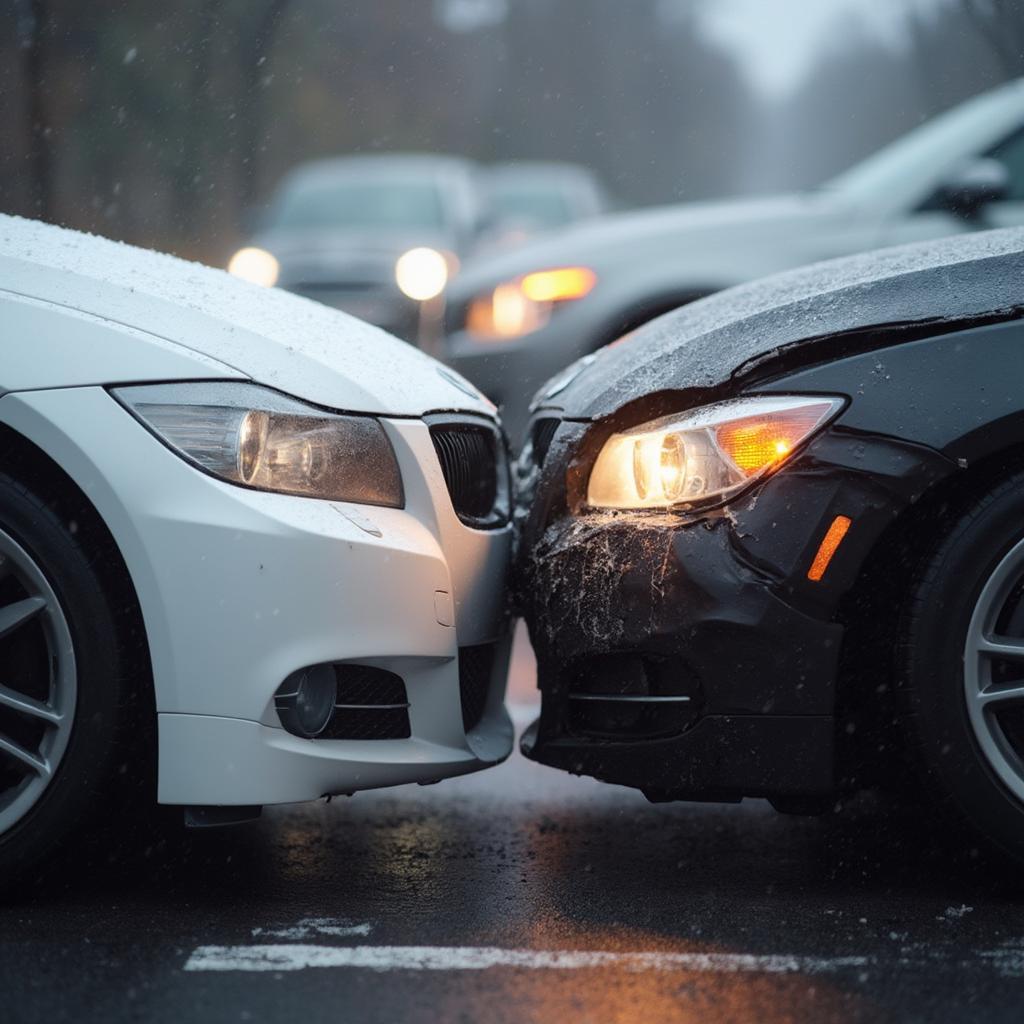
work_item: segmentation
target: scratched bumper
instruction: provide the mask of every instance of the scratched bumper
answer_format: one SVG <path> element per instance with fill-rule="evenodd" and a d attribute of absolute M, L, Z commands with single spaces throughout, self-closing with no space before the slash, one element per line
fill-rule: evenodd
<path fill-rule="evenodd" d="M 518 561 L 518 597 L 537 655 L 543 712 L 521 741 L 525 756 L 551 766 L 642 789 L 653 798 L 717 799 L 819 797 L 832 791 L 836 775 L 836 694 L 844 631 L 836 610 L 882 531 L 926 483 L 949 470 L 939 456 L 889 439 L 856 437 L 834 428 L 821 436 L 792 464 L 728 508 L 688 517 L 671 514 L 569 512 L 585 429 L 572 423 L 560 431 L 536 480 L 536 495 L 525 521 Z M 821 583 L 808 580 L 807 571 L 828 526 L 837 514 L 849 515 L 855 523 Z"/>

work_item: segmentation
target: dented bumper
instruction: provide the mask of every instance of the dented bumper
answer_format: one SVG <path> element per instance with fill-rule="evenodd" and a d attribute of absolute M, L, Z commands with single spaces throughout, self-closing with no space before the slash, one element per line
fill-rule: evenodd
<path fill-rule="evenodd" d="M 843 626 L 835 619 L 840 600 L 854 584 L 865 558 L 883 531 L 914 497 L 953 468 L 946 458 L 918 445 L 831 427 L 783 470 L 729 506 L 699 515 L 573 512 L 572 480 L 586 426 L 563 423 L 551 447 L 521 539 L 518 597 L 537 654 L 543 713 L 522 739 L 523 752 L 535 761 L 643 790 L 654 799 L 732 799 L 762 795 L 782 802 L 824 796 L 833 790 L 835 770 L 835 709 Z M 821 581 L 810 580 L 807 573 L 830 524 L 841 514 L 853 522 Z"/>

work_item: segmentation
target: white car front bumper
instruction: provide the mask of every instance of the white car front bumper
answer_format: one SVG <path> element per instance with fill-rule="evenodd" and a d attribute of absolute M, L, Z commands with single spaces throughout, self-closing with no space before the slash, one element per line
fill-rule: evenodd
<path fill-rule="evenodd" d="M 505 590 L 512 528 L 480 530 L 464 526 L 454 512 L 427 425 L 420 419 L 383 419 L 401 467 L 406 495 L 405 509 L 367 507 L 251 491 L 208 477 L 173 454 L 102 389 L 86 388 L 9 394 L 0 399 L 0 418 L 45 450 L 90 497 L 120 547 L 139 598 L 149 642 L 159 726 L 159 798 L 162 803 L 230 806 L 289 802 L 407 782 L 430 782 L 484 768 L 509 756 L 514 731 L 503 704 L 509 645 Z M 399 674 L 406 684 L 411 735 L 405 739 L 341 740 L 299 738 L 282 729 L 274 705 L 274 692 L 291 672 L 323 661 L 367 664 Z M 459 648 L 494 645 L 485 710 L 478 724 L 465 731 L 460 697 Z"/>

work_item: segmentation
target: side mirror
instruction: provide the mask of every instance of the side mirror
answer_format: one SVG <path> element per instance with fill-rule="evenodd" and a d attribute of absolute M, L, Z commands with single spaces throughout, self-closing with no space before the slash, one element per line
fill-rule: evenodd
<path fill-rule="evenodd" d="M 965 219 L 975 219 L 986 205 L 1006 198 L 1010 190 L 1010 176 L 1003 163 L 993 158 L 978 158 L 962 164 L 940 184 L 930 204 L 933 208 L 945 209 Z"/>

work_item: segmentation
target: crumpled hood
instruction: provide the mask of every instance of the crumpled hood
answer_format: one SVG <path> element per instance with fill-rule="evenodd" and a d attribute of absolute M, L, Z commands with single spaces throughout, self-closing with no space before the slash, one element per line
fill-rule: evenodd
<path fill-rule="evenodd" d="M 603 416 L 646 394 L 665 390 L 710 389 L 722 386 L 748 366 L 783 357 L 793 346 L 831 335 L 884 325 L 941 324 L 997 315 L 1010 316 L 1024 308 L 1024 228 L 1011 228 L 880 250 L 800 268 L 723 291 L 658 318 L 618 342 L 578 361 L 539 391 L 534 405 L 559 408 L 567 418 L 586 419 Z"/>
<path fill-rule="evenodd" d="M 310 402 L 345 411 L 414 416 L 443 409 L 493 413 L 493 406 L 469 383 L 418 350 L 379 329 L 340 312 L 283 291 L 258 287 L 216 270 L 163 254 L 21 218 L 0 215 L 0 288 L 127 325 L 207 357 L 201 376 L 209 376 L 209 358 L 253 380 Z M 123 383 L 131 379 L 132 366 L 125 366 Z"/>

